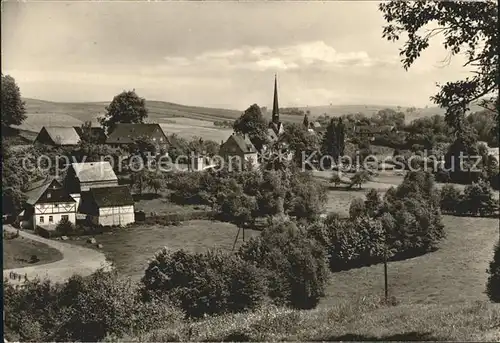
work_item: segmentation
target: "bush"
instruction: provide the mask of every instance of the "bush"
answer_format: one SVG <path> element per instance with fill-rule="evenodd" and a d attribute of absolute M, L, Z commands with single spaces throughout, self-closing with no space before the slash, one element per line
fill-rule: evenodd
<path fill-rule="evenodd" d="M 110 273 L 99 271 L 88 277 L 74 276 L 62 284 L 54 284 L 48 280 L 42 281 L 36 279 L 25 282 L 25 287 L 17 289 L 9 284 L 5 284 L 4 297 L 5 319 L 4 326 L 11 336 L 22 341 L 99 341 L 109 335 L 115 335 L 134 334 L 163 327 L 177 323 L 182 319 L 182 313 L 167 303 L 142 303 L 136 293 L 136 289 L 129 280 L 119 278 L 116 273 Z"/>
<path fill-rule="evenodd" d="M 457 213 L 457 211 L 460 207 L 463 200 L 463 196 L 460 190 L 453 185 L 444 185 L 440 192 L 441 199 L 440 200 L 440 207 L 443 212 L 450 214 Z"/>
<path fill-rule="evenodd" d="M 74 224 L 70 222 L 68 218 L 64 217 L 66 218 L 62 218 L 56 227 L 56 232 L 60 235 L 71 235 L 75 230 Z"/>
<path fill-rule="evenodd" d="M 228 312 L 235 312 L 255 308 L 261 301 L 265 293 L 264 288 L 264 282 L 262 276 L 257 268 L 241 260 L 234 255 L 226 255 L 219 252 L 211 252 L 194 254 L 182 250 L 173 252 L 165 248 L 158 252 L 150 262 L 141 281 L 144 300 L 160 299 L 167 296 L 181 307 L 189 317 L 201 317 L 207 314 L 218 314 Z"/>
<path fill-rule="evenodd" d="M 349 218 L 354 219 L 366 214 L 365 202 L 360 198 L 355 198 L 351 203 L 349 209 Z"/>
<path fill-rule="evenodd" d="M 489 277 L 487 283 L 486 292 L 490 300 L 497 303 L 500 303 L 500 240 L 495 248 L 493 259 L 490 263 L 488 271 Z"/>
<path fill-rule="evenodd" d="M 328 272 L 324 250 L 318 242 L 309 238 L 291 222 L 279 222 L 265 229 L 258 238 L 253 238 L 241 247 L 238 254 L 242 259 L 253 263 L 258 267 L 264 269 L 268 280 L 268 293 L 275 303 L 295 308 L 304 309 L 314 308 L 323 295 L 328 277 Z"/>
<path fill-rule="evenodd" d="M 481 179 L 479 182 L 475 182 L 470 185 L 466 186 L 464 190 L 464 203 L 462 206 L 468 209 L 471 214 L 476 215 L 478 214 L 482 216 L 494 214 L 493 213 L 498 210 L 498 203 L 494 196 L 489 184 Z"/>
<path fill-rule="evenodd" d="M 384 256 L 385 246 L 385 234 L 380 221 L 363 216 L 351 220 L 346 221 L 340 220 L 333 220 L 328 223 L 327 232 L 331 243 L 328 251 L 330 258 L 330 268 L 333 272 L 372 264 L 380 262 Z"/>

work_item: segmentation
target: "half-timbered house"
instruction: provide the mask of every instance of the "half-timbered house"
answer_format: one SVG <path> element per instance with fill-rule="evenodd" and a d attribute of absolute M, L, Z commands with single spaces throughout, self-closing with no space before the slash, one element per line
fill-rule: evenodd
<path fill-rule="evenodd" d="M 60 182 L 53 178 L 49 178 L 31 186 L 26 193 L 27 199 L 24 211 L 22 214 L 23 222 L 23 226 L 34 229 L 38 226 L 48 230 L 54 230 L 59 222 L 63 219 L 67 219 L 74 224 L 76 220 L 76 202 L 64 188 Z"/>

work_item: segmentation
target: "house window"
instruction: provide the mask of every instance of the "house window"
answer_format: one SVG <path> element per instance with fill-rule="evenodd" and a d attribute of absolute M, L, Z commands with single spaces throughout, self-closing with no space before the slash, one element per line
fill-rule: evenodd
<path fill-rule="evenodd" d="M 163 137 L 159 138 L 160 142 L 163 142 L 163 138 L 161 138 Z"/>
<path fill-rule="evenodd" d="M 61 220 L 69 220 L 69 216 L 67 215 L 61 215 Z"/>
<path fill-rule="evenodd" d="M 40 223 L 44 223 L 44 216 L 40 216 L 40 220 L 39 218 Z"/>
<path fill-rule="evenodd" d="M 49 216 L 49 223 L 53 223 L 53 216 Z"/>
<path fill-rule="evenodd" d="M 54 204 L 54 207 L 57 208 L 58 208 L 58 204 Z"/>
<path fill-rule="evenodd" d="M 51 192 L 47 193 L 47 198 L 50 199 L 51 197 L 51 193 L 49 193 Z"/>

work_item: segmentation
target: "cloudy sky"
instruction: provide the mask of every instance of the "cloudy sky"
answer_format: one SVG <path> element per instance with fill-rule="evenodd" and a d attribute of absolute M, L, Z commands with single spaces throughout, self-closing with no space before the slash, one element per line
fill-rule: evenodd
<path fill-rule="evenodd" d="M 122 90 L 135 89 L 139 95 L 151 100 L 159 100 L 188 104 L 243 109 L 253 103 L 263 106 L 271 106 L 274 74 L 278 74 L 281 106 L 307 106 L 335 104 L 367 104 L 424 106 L 430 104 L 429 97 L 436 92 L 436 82 L 445 82 L 463 78 L 466 72 L 462 67 L 460 58 L 454 58 L 450 64 L 443 63 L 447 55 L 438 40 L 407 73 L 402 67 L 398 55 L 402 42 L 392 43 L 381 38 L 383 21 L 377 2 L 333 2 L 326 2 L 93 2 L 66 3 L 60 2 L 2 3 L 2 70 L 16 79 L 25 97 L 57 101 L 109 101 Z"/>

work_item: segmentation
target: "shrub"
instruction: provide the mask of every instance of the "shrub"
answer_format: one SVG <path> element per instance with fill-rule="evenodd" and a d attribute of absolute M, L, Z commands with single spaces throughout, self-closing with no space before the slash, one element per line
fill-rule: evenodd
<path fill-rule="evenodd" d="M 56 232 L 60 235 L 69 235 L 75 231 L 75 227 L 74 227 L 73 223 L 71 223 L 67 217 L 63 217 L 59 222 L 56 227 Z"/>
<path fill-rule="evenodd" d="M 159 303 L 142 303 L 136 293 L 136 289 L 129 280 L 119 278 L 116 273 L 108 273 L 101 270 L 88 277 L 74 276 L 64 283 L 60 284 L 54 284 L 48 280 L 42 281 L 36 279 L 25 282 L 25 287 L 17 289 L 10 284 L 6 285 L 4 294 L 5 318 L 4 326 L 9 332 L 23 341 L 99 341 L 109 335 L 117 335 L 134 334 L 174 324 L 182 319 L 182 313 L 165 302 Z"/>
<path fill-rule="evenodd" d="M 497 303 L 500 303 L 500 240 L 496 245 L 493 258 L 489 265 L 489 269 L 487 270 L 489 277 L 487 283 L 486 292 L 490 300 Z"/>
<path fill-rule="evenodd" d="M 302 309 L 306 309 L 315 307 L 323 295 L 328 276 L 328 272 L 324 250 L 319 243 L 312 239 L 308 238 L 306 234 L 302 232 L 291 222 L 280 222 L 265 229 L 259 237 L 253 238 L 241 247 L 237 254 L 244 260 L 252 262 L 258 267 L 264 269 L 268 280 L 268 295 L 278 304 Z"/>
<path fill-rule="evenodd" d="M 256 307 L 260 302 L 264 294 L 264 282 L 260 273 L 256 268 L 233 255 L 226 255 L 219 252 L 211 252 L 194 254 L 182 250 L 173 252 L 165 248 L 158 252 L 150 262 L 142 279 L 142 293 L 145 300 L 160 299 L 168 295 L 171 300 L 176 303 L 191 317 L 201 317 L 206 314 L 218 314 L 226 312 L 235 312 Z"/>
<path fill-rule="evenodd" d="M 440 206 L 441 210 L 445 213 L 456 213 L 458 208 L 460 207 L 463 200 L 463 196 L 460 190 L 453 185 L 444 185 L 440 192 Z"/>
<path fill-rule="evenodd" d="M 482 216 L 486 215 L 490 215 L 494 213 L 498 208 L 498 201 L 494 198 L 493 193 L 488 183 L 482 180 L 478 181 L 480 182 L 475 182 L 470 185 L 466 186 L 464 190 L 464 207 L 467 208 L 470 213 L 476 215 L 478 214 Z"/>
<path fill-rule="evenodd" d="M 349 217 L 352 219 L 358 218 L 366 213 L 365 202 L 360 198 L 355 198 L 351 203 L 349 209 Z"/>

